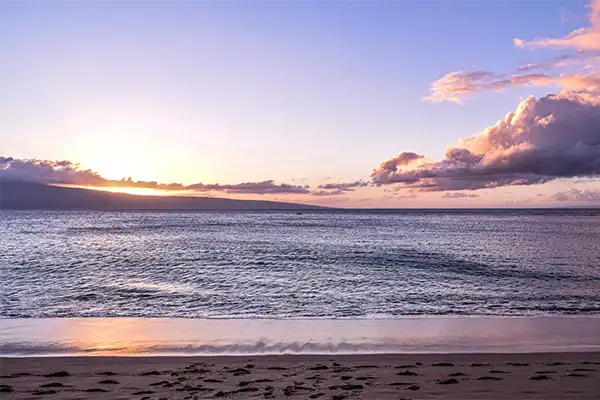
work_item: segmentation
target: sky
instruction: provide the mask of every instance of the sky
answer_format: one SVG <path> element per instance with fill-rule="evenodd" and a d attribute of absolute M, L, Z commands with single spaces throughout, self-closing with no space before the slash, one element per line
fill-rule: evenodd
<path fill-rule="evenodd" d="M 600 1 L 59 1 L 4 1 L 0 3 L 0 157 L 0 179 L 83 186 L 148 194 L 168 194 L 270 199 L 347 207 L 514 207 L 600 205 Z"/>

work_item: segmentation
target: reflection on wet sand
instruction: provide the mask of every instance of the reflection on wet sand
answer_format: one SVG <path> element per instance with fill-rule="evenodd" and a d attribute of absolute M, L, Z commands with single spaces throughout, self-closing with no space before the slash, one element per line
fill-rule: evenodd
<path fill-rule="evenodd" d="M 293 354 L 418 353 L 589 351 L 600 350 L 600 317 L 546 317 L 528 318 L 506 317 L 428 317 L 378 320 L 325 320 L 315 319 L 281 320 L 206 320 L 184 319 L 104 318 L 44 319 L 3 319 L 0 324 L 0 355 L 60 355 L 64 354 L 111 355 L 180 355 Z"/>

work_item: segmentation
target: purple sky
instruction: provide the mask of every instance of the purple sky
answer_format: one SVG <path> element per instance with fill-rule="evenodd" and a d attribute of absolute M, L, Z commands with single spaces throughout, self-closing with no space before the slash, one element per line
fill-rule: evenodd
<path fill-rule="evenodd" d="M 46 183 L 161 190 L 181 194 L 273 199 L 352 207 L 509 207 L 600 204 L 600 1 L 504 2 L 427 1 L 423 2 L 103 2 L 3 1 L 0 5 L 0 157 L 1 179 L 31 180 Z"/>

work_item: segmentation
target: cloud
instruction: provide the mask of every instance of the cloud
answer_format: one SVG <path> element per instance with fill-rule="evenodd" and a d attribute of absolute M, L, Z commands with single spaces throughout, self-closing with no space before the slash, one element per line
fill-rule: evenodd
<path fill-rule="evenodd" d="M 489 71 L 474 71 L 470 72 L 460 71 L 450 72 L 431 84 L 428 95 L 423 99 L 434 103 L 448 101 L 461 104 L 463 100 L 483 91 L 501 91 L 508 88 L 532 86 L 556 87 L 562 90 L 578 91 L 600 95 L 600 75 L 598 71 L 600 64 L 600 0 L 595 0 L 589 4 L 592 11 L 587 17 L 591 25 L 572 32 L 564 38 L 556 39 L 538 39 L 531 41 L 520 39 L 514 39 L 514 44 L 519 48 L 552 46 L 565 47 L 574 52 L 557 56 L 539 62 L 526 64 L 509 73 L 501 74 Z M 580 63 L 579 70 L 559 73 L 554 69 L 576 66 Z"/>
<path fill-rule="evenodd" d="M 332 196 L 338 196 L 346 194 L 347 192 L 343 190 L 339 189 L 334 189 L 336 190 L 316 190 L 311 192 L 310 195 L 313 196 L 323 197 Z"/>
<path fill-rule="evenodd" d="M 479 197 L 479 195 L 471 193 L 455 192 L 449 192 L 451 193 L 446 193 L 441 197 L 444 198 L 454 199 L 469 198 L 474 198 Z"/>
<path fill-rule="evenodd" d="M 0 180 L 6 181 L 31 182 L 46 184 L 58 184 L 103 187 L 127 187 L 146 188 L 171 191 L 222 192 L 232 194 L 306 194 L 310 193 L 309 187 L 305 185 L 293 185 L 284 183 L 278 184 L 271 180 L 256 182 L 247 182 L 236 184 L 207 184 L 199 183 L 186 186 L 180 183 L 160 183 L 153 181 L 135 181 L 130 178 L 118 180 L 110 180 L 106 179 L 96 172 L 86 169 L 82 169 L 79 165 L 69 161 L 31 160 L 15 159 L 11 157 L 0 157 Z"/>
<path fill-rule="evenodd" d="M 430 93 L 425 99 L 431 102 L 451 101 L 460 104 L 464 98 L 467 98 L 479 92 L 488 90 L 499 91 L 510 87 L 527 86 L 546 86 L 551 84 L 555 78 L 548 75 L 539 73 L 507 75 L 484 71 L 465 72 L 461 71 L 456 71 L 447 74 L 431 84 Z"/>
<path fill-rule="evenodd" d="M 308 186 L 285 184 L 277 184 L 272 180 L 265 180 L 267 181 L 255 182 L 247 182 L 236 184 L 206 184 L 200 183 L 187 186 L 185 190 L 190 190 L 202 192 L 213 191 L 224 192 L 234 194 L 306 194 L 310 193 Z"/>
<path fill-rule="evenodd" d="M 15 159 L 11 157 L 2 157 L 0 161 L 0 179 L 7 181 L 16 181 L 35 182 L 47 184 L 54 184 L 95 185 L 100 186 L 106 184 L 107 180 L 103 178 L 98 174 L 90 170 L 82 170 L 80 166 L 69 161 L 31 160 L 25 160 Z"/>
<path fill-rule="evenodd" d="M 338 190 L 343 192 L 354 191 L 358 187 L 366 187 L 370 183 L 358 180 L 360 181 L 349 182 L 335 183 L 331 183 L 323 184 L 318 186 L 319 189 L 334 190 Z"/>
<path fill-rule="evenodd" d="M 503 75 L 485 71 L 466 72 L 458 71 L 449 73 L 443 77 L 432 83 L 429 96 L 424 99 L 435 103 L 445 101 L 461 104 L 464 99 L 483 91 L 500 91 L 507 88 L 513 87 L 536 86 L 556 86 L 563 89 L 591 93 L 600 93 L 600 72 L 562 74 L 554 76 L 541 73 Z M 534 65 L 530 63 L 529 68 L 534 69 Z"/>
<path fill-rule="evenodd" d="M 600 202 L 600 190 L 582 190 L 572 189 L 565 192 L 559 192 L 552 194 L 551 198 L 557 201 L 564 202 Z"/>
<path fill-rule="evenodd" d="M 560 48 L 574 48 L 580 50 L 600 50 L 600 0 L 592 0 L 589 5 L 590 11 L 588 18 L 590 25 L 573 31 L 561 38 L 538 38 L 529 41 L 518 38 L 513 39 L 515 46 L 523 48 L 555 47 Z"/>
<path fill-rule="evenodd" d="M 385 183 L 389 183 L 390 177 L 398 175 L 397 172 L 404 167 L 409 166 L 419 160 L 424 159 L 424 156 L 411 152 L 402 152 L 396 156 L 381 163 L 379 167 L 372 172 L 372 177 L 376 176 L 378 178 L 373 181 L 377 184 L 385 182 Z M 397 182 L 403 182 L 405 181 L 398 180 Z M 410 180 L 412 183 L 414 180 Z"/>
<path fill-rule="evenodd" d="M 536 63 L 529 63 L 518 68 L 516 72 L 522 72 L 534 70 L 543 70 L 548 71 L 556 68 L 585 63 L 590 62 L 598 61 L 600 56 L 600 51 L 591 51 L 579 50 L 572 54 L 567 54 L 554 57 L 553 58 Z"/>
<path fill-rule="evenodd" d="M 371 175 L 372 181 L 375 185 L 402 184 L 407 188 L 424 191 L 472 190 L 511 185 L 528 185 L 546 182 L 557 178 L 592 177 L 600 175 L 600 97 L 589 93 L 564 92 L 556 95 L 550 95 L 537 99 L 533 96 L 522 101 L 515 112 L 510 112 L 501 120 L 483 130 L 480 134 L 460 140 L 459 146 L 447 148 L 445 160 L 435 162 L 415 153 L 403 153 L 396 157 L 383 162 Z M 393 160 L 403 160 L 410 154 L 410 160 L 423 160 L 421 163 L 404 163 Z"/>
<path fill-rule="evenodd" d="M 411 193 L 401 194 L 398 193 L 394 195 L 389 196 L 394 199 L 414 199 L 418 197 L 419 196 L 415 193 Z"/>

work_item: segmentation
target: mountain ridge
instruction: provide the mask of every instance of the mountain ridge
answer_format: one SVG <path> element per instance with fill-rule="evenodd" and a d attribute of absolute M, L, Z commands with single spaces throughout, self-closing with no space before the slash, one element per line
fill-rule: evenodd
<path fill-rule="evenodd" d="M 116 211 L 135 210 L 212 211 L 295 210 L 307 210 L 326 209 L 327 207 L 296 203 L 262 200 L 244 200 L 212 197 L 174 196 L 146 196 L 79 188 L 55 186 L 26 182 L 0 182 L 0 209 L 23 210 L 105 210 Z"/>

